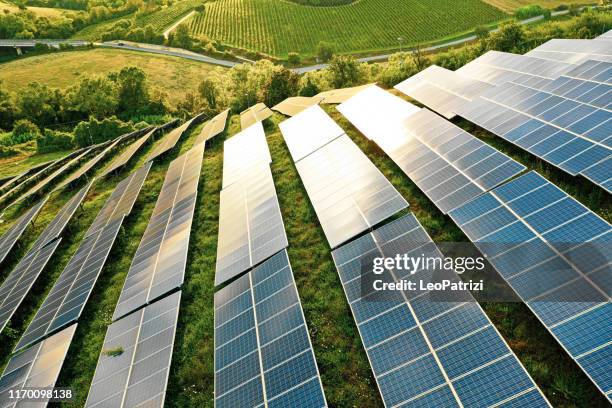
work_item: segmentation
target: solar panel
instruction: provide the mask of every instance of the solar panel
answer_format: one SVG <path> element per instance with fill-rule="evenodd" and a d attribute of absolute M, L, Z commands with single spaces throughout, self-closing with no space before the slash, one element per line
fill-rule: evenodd
<path fill-rule="evenodd" d="M 612 378 L 602 371 L 602 367 L 609 367 L 612 336 L 609 326 L 612 316 L 612 306 L 610 302 L 610 267 L 612 260 L 609 244 L 612 233 L 612 226 L 534 171 L 505 184 L 451 212 L 450 216 L 522 299 L 609 399 L 612 388 Z"/>
<path fill-rule="evenodd" d="M 48 198 L 47 196 L 31 208 L 18 219 L 0 238 L 0 264 L 4 261 L 27 227 L 36 217 L 46 202 Z"/>
<path fill-rule="evenodd" d="M 146 230 L 134 257 L 113 316 L 115 320 L 177 288 L 183 284 L 192 221 L 196 203 L 198 183 L 201 169 L 205 143 L 200 143 L 189 151 L 172 162 L 169 167 L 155 207 Z"/>
<path fill-rule="evenodd" d="M 306 109 L 312 106 L 317 105 L 324 99 L 321 97 L 306 97 L 299 96 L 295 97 L 290 97 L 281 102 L 273 107 L 271 108 L 287 116 L 294 116 Z"/>
<path fill-rule="evenodd" d="M 102 160 L 108 155 L 110 151 L 114 149 L 121 140 L 121 138 L 118 138 L 115 140 L 103 150 L 98 154 L 82 166 L 79 170 L 74 173 L 60 184 L 55 190 L 59 190 L 68 185 L 74 182 L 84 176 Z"/>
<path fill-rule="evenodd" d="M 578 64 L 590 59 L 612 62 L 612 50 L 607 41 L 597 41 L 581 39 L 553 39 L 529 51 L 526 55 L 565 63 Z"/>
<path fill-rule="evenodd" d="M 93 146 L 92 148 L 85 149 L 79 154 L 75 157 L 56 170 L 48 176 L 39 182 L 27 192 L 21 195 L 15 200 L 13 204 L 16 204 L 23 201 L 32 196 L 34 196 L 43 190 L 56 178 L 60 176 L 65 172 L 76 166 L 79 161 L 93 150 Z"/>
<path fill-rule="evenodd" d="M 374 257 L 395 257 L 398 253 L 413 256 L 444 257 L 413 215 L 408 214 L 333 251 L 333 257 L 384 403 L 388 407 L 424 407 L 501 406 L 546 407 L 550 406 L 536 385 L 478 304 L 467 291 L 445 300 L 439 300 L 429 290 L 376 292 L 368 283 L 371 279 L 380 279 L 385 282 L 398 282 L 407 278 L 415 281 L 411 271 L 387 270 L 374 278 L 372 263 Z M 432 282 L 426 274 L 434 271 L 418 270 L 414 276 L 427 282 Z M 449 272 L 449 279 L 457 282 L 461 279 L 453 272 Z"/>
<path fill-rule="evenodd" d="M 103 172 L 100 176 L 103 177 L 113 172 L 126 165 L 130 161 L 133 156 L 150 138 L 159 128 L 154 128 L 141 137 L 137 140 L 128 146 L 126 150 L 122 152 L 120 156 L 113 160 Z"/>
<path fill-rule="evenodd" d="M 224 141 L 223 181 L 223 189 L 242 178 L 246 170 L 261 163 L 271 163 L 272 159 L 268 147 L 266 137 L 262 124 L 259 122 Z"/>
<path fill-rule="evenodd" d="M 45 162 L 31 167 L 26 171 L 16 175 L 4 178 L 0 184 L 0 192 L 3 192 L 16 185 L 16 183 L 23 181 L 24 179 L 33 174 L 36 173 L 42 169 L 54 164 L 59 160 L 63 159 L 59 159 Z"/>
<path fill-rule="evenodd" d="M 352 123 L 370 139 L 375 141 L 402 170 L 432 201 L 444 214 L 523 171 L 525 167 L 439 116 L 426 109 L 418 109 L 406 102 L 377 87 L 372 87 L 337 107 Z"/>
<path fill-rule="evenodd" d="M 88 230 L 85 235 L 87 237 L 95 233 L 106 226 L 110 224 L 117 219 L 122 218 L 130 213 L 144 183 L 153 162 L 147 162 L 139 169 L 135 171 L 118 184 L 111 195 L 106 201 Z"/>
<path fill-rule="evenodd" d="M 163 407 L 172 356 L 173 346 L 177 324 L 181 292 L 177 292 L 109 325 L 85 406 L 90 407 Z"/>
<path fill-rule="evenodd" d="M 460 115 L 489 131 L 537 156 L 572 175 L 580 174 L 592 166 L 611 156 L 612 143 L 612 112 L 542 91 L 509 82 L 495 92 L 487 92 L 459 110 Z"/>
<path fill-rule="evenodd" d="M 16 346 L 15 352 L 38 341 L 71 323 L 77 321 L 91 293 L 121 227 L 123 217 L 120 217 L 92 235 L 85 238 L 61 274 Z"/>
<path fill-rule="evenodd" d="M 610 30 L 605 33 L 595 38 L 597 40 L 607 40 L 612 39 L 612 30 Z"/>
<path fill-rule="evenodd" d="M 247 178 L 223 189 L 220 198 L 219 228 L 215 282 L 215 285 L 220 285 L 261 262 L 288 246 L 282 217 L 271 172 L 267 162 L 249 169 Z"/>
<path fill-rule="evenodd" d="M 294 407 L 313 408 L 327 406 L 299 297 L 286 251 L 282 251 L 255 269 L 219 291 L 215 295 L 215 408 L 251 407 Z"/>
<path fill-rule="evenodd" d="M 208 121 L 207 122 L 202 129 L 195 142 L 194 141 L 194 146 L 207 141 L 220 134 L 224 131 L 229 113 L 231 109 L 226 109 Z"/>
<path fill-rule="evenodd" d="M 146 161 L 151 161 L 156 158 L 160 156 L 166 152 L 174 148 L 177 143 L 184 133 L 188 131 L 191 127 L 193 125 L 197 124 L 202 117 L 204 113 L 200 113 L 173 130 L 163 137 L 148 156 Z"/>
<path fill-rule="evenodd" d="M 338 138 L 296 163 L 297 169 L 329 243 L 333 248 L 363 232 L 408 206 L 406 201 L 367 157 L 352 141 L 347 135 Z"/>
<path fill-rule="evenodd" d="M 30 401 L 21 401 L 11 398 L 10 391 L 25 389 L 31 389 L 54 388 L 77 325 L 75 324 L 67 328 L 19 354 L 12 357 L 9 361 L 0 380 L 0 406 L 4 407 L 31 406 L 47 406 L 48 400 L 41 399 L 36 402 Z"/>
<path fill-rule="evenodd" d="M 295 116 L 280 123 L 279 127 L 283 135 L 292 157 L 295 163 L 331 141 L 344 134 L 344 130 L 333 121 L 320 106 L 316 105 L 304 110 Z"/>
<path fill-rule="evenodd" d="M 456 116 L 456 112 L 458 108 L 492 87 L 492 85 L 460 74 L 435 65 L 433 65 L 393 87 L 406 95 L 422 103 L 446 118 L 451 119 Z"/>
<path fill-rule="evenodd" d="M 258 103 L 240 113 L 241 128 L 244 130 L 245 129 L 272 116 L 273 112 L 263 103 Z"/>
<path fill-rule="evenodd" d="M 4 203 L 7 199 L 26 186 L 48 171 L 50 171 L 61 163 L 66 158 L 63 158 L 56 161 L 49 163 L 43 168 L 36 171 L 24 179 L 20 179 L 19 182 L 12 186 L 12 188 L 9 186 L 7 191 L 0 197 L 0 203 Z"/>
<path fill-rule="evenodd" d="M 390 151 L 407 140 L 403 122 L 421 109 L 406 101 L 376 86 L 371 86 L 341 104 L 337 108 L 359 131 L 369 139 L 373 141 L 385 151 Z"/>
<path fill-rule="evenodd" d="M 25 297 L 55 251 L 61 239 L 59 237 L 90 188 L 91 184 L 79 191 L 66 203 L 24 256 L 0 286 L 0 333 L 4 328 Z"/>
<path fill-rule="evenodd" d="M 367 84 L 360 86 L 352 87 L 348 88 L 334 89 L 327 91 L 321 92 L 314 96 L 324 99 L 319 103 L 330 104 L 338 104 L 343 102 L 370 86 L 372 86 L 375 84 Z"/>
<path fill-rule="evenodd" d="M 457 70 L 458 74 L 495 85 L 499 85 L 511 81 L 528 81 L 537 87 L 547 83 L 573 68 L 573 64 L 543 59 L 529 54 L 523 55 L 494 51 L 490 51 L 475 59 Z"/>

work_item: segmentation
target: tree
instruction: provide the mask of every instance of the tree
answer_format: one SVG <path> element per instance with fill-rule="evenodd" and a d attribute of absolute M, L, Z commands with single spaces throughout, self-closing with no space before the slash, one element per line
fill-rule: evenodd
<path fill-rule="evenodd" d="M 113 73 L 109 75 L 109 79 L 116 83 L 118 91 L 118 110 L 123 112 L 127 116 L 146 109 L 150 99 L 149 91 L 145 72 L 141 69 L 136 67 L 126 67 L 121 69 L 118 73 Z"/>
<path fill-rule="evenodd" d="M 86 116 L 92 116 L 99 118 L 108 116 L 116 112 L 119 104 L 119 99 L 117 87 L 112 81 L 107 78 L 99 77 L 101 78 L 85 78 L 80 83 L 70 94 L 70 98 L 71 104 L 75 110 L 81 112 Z"/>
<path fill-rule="evenodd" d="M 180 48 L 189 49 L 191 48 L 193 40 L 192 41 L 190 29 L 188 25 L 182 22 L 177 28 L 175 32 L 172 45 Z"/>
<path fill-rule="evenodd" d="M 198 91 L 201 97 L 206 101 L 208 105 L 212 110 L 216 110 L 218 106 L 217 102 L 220 92 L 216 82 L 210 78 L 206 78 L 200 83 L 198 87 Z"/>
<path fill-rule="evenodd" d="M 15 122 L 13 127 L 11 139 L 11 144 L 18 144 L 33 140 L 40 136 L 40 130 L 35 124 L 30 121 L 26 119 L 22 119 Z"/>
<path fill-rule="evenodd" d="M 195 7 L 195 11 L 201 14 L 202 15 L 204 15 L 206 9 L 204 4 L 200 4 Z"/>
<path fill-rule="evenodd" d="M 326 62 L 330 60 L 334 54 L 334 48 L 333 44 L 327 42 L 321 41 L 320 41 L 317 46 L 316 50 L 318 58 L 321 61 Z"/>
<path fill-rule="evenodd" d="M 525 40 L 524 35 L 524 31 L 523 26 L 513 21 L 501 25 L 500 30 L 492 35 L 490 39 L 491 48 L 500 51 L 510 52 L 520 50 Z"/>
<path fill-rule="evenodd" d="M 64 97 L 60 90 L 50 88 L 46 85 L 35 82 L 30 83 L 17 94 L 17 105 L 21 116 L 30 120 L 35 123 L 40 127 L 56 122 L 61 112 L 64 105 Z"/>
<path fill-rule="evenodd" d="M 16 107 L 11 96 L 8 92 L 3 89 L 3 84 L 0 80 L 0 129 L 7 129 L 11 128 L 15 115 Z"/>
<path fill-rule="evenodd" d="M 282 67 L 279 69 L 275 70 L 265 87 L 264 101 L 269 106 L 273 106 L 281 102 L 288 97 L 296 94 L 298 88 L 299 76 L 286 68 Z"/>
<path fill-rule="evenodd" d="M 422 70 L 426 68 L 430 63 L 429 59 L 425 55 L 421 45 L 417 44 L 412 51 L 411 56 L 412 61 L 417 71 L 417 72 Z"/>
<path fill-rule="evenodd" d="M 330 62 L 328 69 L 332 77 L 332 83 L 335 88 L 340 88 L 352 86 L 359 84 L 361 81 L 362 77 L 359 64 L 353 57 L 347 56 L 333 56 Z"/>

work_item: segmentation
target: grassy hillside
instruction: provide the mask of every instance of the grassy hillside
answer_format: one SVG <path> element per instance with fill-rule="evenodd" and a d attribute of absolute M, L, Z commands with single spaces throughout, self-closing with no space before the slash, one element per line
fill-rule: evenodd
<path fill-rule="evenodd" d="M 159 10 L 149 14 L 139 15 L 137 13 L 117 18 L 89 26 L 74 34 L 72 38 L 94 41 L 99 40 L 104 32 L 114 25 L 118 21 L 124 19 L 132 20 L 137 27 L 143 28 L 148 25 L 152 25 L 157 33 L 162 33 L 175 22 L 195 8 L 197 5 L 203 2 L 200 0 L 183 0 L 175 3 L 171 6 L 166 6 Z"/>
<path fill-rule="evenodd" d="M 377 407 L 381 404 L 368 363 L 347 304 L 322 230 L 277 125 L 284 118 L 276 113 L 265 128 L 273 160 L 272 169 L 289 242 L 289 254 L 313 343 L 328 401 L 331 406 Z M 232 116 L 228 131 L 207 145 L 202 169 L 189 253 L 166 405 L 170 407 L 213 407 L 213 309 L 214 279 L 224 140 L 240 130 L 238 116 Z M 126 222 L 82 316 L 57 385 L 75 390 L 76 400 L 68 406 L 82 406 L 92 378 L 104 336 L 130 264 L 156 202 L 167 167 L 172 159 L 191 147 L 201 127 L 197 127 L 181 140 L 177 149 L 154 164 L 133 210 Z M 592 407 L 607 406 L 604 399 L 525 306 L 518 304 L 485 305 L 486 311 L 556 408 L 579 406 L 586 400 Z M 6 362 L 9 352 L 78 245 L 83 234 L 117 183 L 142 164 L 154 144 L 149 144 L 119 175 L 97 182 L 85 201 L 84 210 L 72 224 L 52 261 L 12 322 L 13 335 L 1 338 L 0 367 Z M 440 241 L 466 241 L 465 237 L 449 218 L 442 215 L 389 158 L 355 129 L 332 107 L 326 107 L 332 116 L 410 203 L 410 208 L 434 239 Z M 611 204 L 605 202 L 605 195 L 576 179 L 568 177 L 485 132 L 476 130 L 478 136 L 543 174 L 608 219 L 612 216 Z M 27 232 L 20 254 L 68 198 L 68 194 L 56 194 L 44 209 L 34 227 Z M 0 224 L 1 233 L 9 224 Z"/>
<path fill-rule="evenodd" d="M 493 22 L 509 17 L 498 9 L 480 0 L 464 0 L 460 2 L 445 0 L 361 0 L 352 4 L 338 7 L 311 7 L 280 0 L 218 0 L 206 4 L 206 13 L 194 17 L 191 24 L 192 30 L 231 45 L 254 50 L 277 56 L 286 56 L 288 52 L 298 52 L 304 55 L 313 55 L 320 40 L 334 43 L 338 52 L 383 50 L 398 47 L 398 36 L 404 39 L 404 46 L 431 41 L 470 30 L 479 25 Z"/>
<path fill-rule="evenodd" d="M 75 12 L 71 10 L 56 8 L 40 7 L 28 6 L 27 10 L 33 13 L 37 16 L 42 17 L 46 17 L 51 19 L 60 17 L 65 16 L 69 16 L 75 14 Z M 19 11 L 19 7 L 16 5 L 8 2 L 0 1 L 0 13 L 14 13 Z"/>
<path fill-rule="evenodd" d="M 69 153 L 66 151 L 53 152 L 44 154 L 34 154 L 36 149 L 33 149 L 26 151 L 22 154 L 5 158 L 0 158 L 0 178 L 19 174 L 27 170 L 40 164 L 60 158 Z"/>
<path fill-rule="evenodd" d="M 170 56 L 156 55 L 132 51 L 107 49 L 90 49 L 41 55 L 23 58 L 0 64 L 0 79 L 3 83 L 3 87 L 10 91 L 17 92 L 29 82 L 35 81 L 46 84 L 52 87 L 65 88 L 75 84 L 81 78 L 93 75 L 103 75 L 109 72 L 119 70 L 126 66 L 137 66 L 146 72 L 149 83 L 167 93 L 171 100 L 175 102 L 183 98 L 185 92 L 196 88 L 198 84 L 215 66 L 196 61 L 192 61 Z"/>

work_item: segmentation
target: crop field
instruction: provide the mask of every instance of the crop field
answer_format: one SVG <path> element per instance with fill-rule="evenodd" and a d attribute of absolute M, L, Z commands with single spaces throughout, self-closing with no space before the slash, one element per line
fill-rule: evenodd
<path fill-rule="evenodd" d="M 510 13 L 521 7 L 530 5 L 534 4 L 539 5 L 543 7 L 552 9 L 556 7 L 561 5 L 565 5 L 570 4 L 560 0 L 536 0 L 538 1 L 530 0 L 484 0 L 488 3 L 492 5 Z M 596 3 L 592 0 L 576 0 L 569 3 L 574 4 L 591 4 Z"/>
<path fill-rule="evenodd" d="M 202 1 L 196 0 L 184 0 L 174 3 L 172 6 L 166 7 L 152 13 L 138 16 L 135 14 L 123 16 L 119 18 L 109 20 L 93 25 L 86 27 L 82 30 L 74 34 L 72 38 L 95 41 L 100 39 L 103 33 L 111 27 L 117 22 L 121 20 L 131 20 L 138 27 L 143 28 L 148 25 L 152 25 L 157 33 L 161 33 L 179 19 L 195 8 Z"/>
<path fill-rule="evenodd" d="M 191 23 L 192 30 L 230 45 L 258 51 L 277 56 L 286 56 L 288 52 L 298 52 L 303 55 L 312 55 L 321 40 L 335 44 L 335 52 L 370 51 L 398 48 L 398 37 L 402 37 L 404 46 L 433 41 L 474 29 L 478 25 L 493 23 L 509 16 L 492 5 L 479 0 L 464 0 L 460 2 L 445 0 L 363 0 L 347 5 L 335 7 L 310 7 L 279 0 L 218 0 L 206 4 L 206 13 L 195 16 Z"/>

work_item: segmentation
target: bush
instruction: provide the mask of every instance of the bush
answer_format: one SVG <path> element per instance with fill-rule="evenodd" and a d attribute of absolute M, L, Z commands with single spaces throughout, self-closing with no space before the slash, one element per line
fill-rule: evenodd
<path fill-rule="evenodd" d="M 546 15 L 546 10 L 540 6 L 535 4 L 521 7 L 516 10 L 514 14 L 515 18 L 519 20 L 523 20 L 534 17 L 542 15 Z"/>
<path fill-rule="evenodd" d="M 15 122 L 13 128 L 10 138 L 11 145 L 20 144 L 32 140 L 36 139 L 40 134 L 40 130 L 35 124 L 30 121 L 26 119 L 22 119 Z"/>
<path fill-rule="evenodd" d="M 88 122 L 82 121 L 74 128 L 74 143 L 79 147 L 83 147 L 104 142 L 115 138 L 121 135 L 134 131 L 135 129 L 131 122 L 124 122 L 114 116 L 102 120 L 98 120 L 92 117 Z"/>
<path fill-rule="evenodd" d="M 301 60 L 300 54 L 295 52 L 292 52 L 288 53 L 288 60 L 289 64 L 293 65 L 297 65 L 300 64 Z"/>
<path fill-rule="evenodd" d="M 334 48 L 333 44 L 327 42 L 321 41 L 317 46 L 316 52 L 319 59 L 321 61 L 325 62 L 330 60 L 334 54 Z"/>
<path fill-rule="evenodd" d="M 65 132 L 53 131 L 49 129 L 45 129 L 44 134 L 36 139 L 37 153 L 45 153 L 70 149 L 74 147 L 73 138 L 71 134 Z"/>

